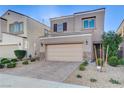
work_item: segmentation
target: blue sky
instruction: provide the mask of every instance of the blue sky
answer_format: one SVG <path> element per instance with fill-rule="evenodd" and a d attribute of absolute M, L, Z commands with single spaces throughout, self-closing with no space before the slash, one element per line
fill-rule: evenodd
<path fill-rule="evenodd" d="M 8 5 L 8 6 L 1 5 L 0 8 L 0 16 L 6 11 L 9 9 L 16 11 L 31 17 L 35 19 L 48 25 L 50 25 L 49 20 L 49 18 L 57 17 L 66 15 L 70 15 L 76 12 L 86 11 L 100 8 L 106 8 L 105 21 L 105 31 L 113 30 L 116 31 L 116 30 L 124 18 L 124 6 L 108 6 L 104 5 L 100 6 L 96 5 L 89 6 L 85 5 L 63 5 L 59 6 L 61 5 L 56 6 L 52 5 L 50 6 L 46 5 L 36 6 L 31 5 L 33 6 L 24 5 L 26 6 L 22 5 L 12 6 Z"/>

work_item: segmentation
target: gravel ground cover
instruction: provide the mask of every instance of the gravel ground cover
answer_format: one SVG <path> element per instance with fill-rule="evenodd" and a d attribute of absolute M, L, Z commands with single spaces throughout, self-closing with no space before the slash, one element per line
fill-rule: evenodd
<path fill-rule="evenodd" d="M 108 65 L 103 69 L 103 72 L 100 72 L 96 70 L 96 66 L 95 63 L 90 63 L 87 67 L 86 65 L 86 70 L 84 71 L 79 71 L 79 68 L 78 68 L 72 73 L 70 75 L 64 82 L 68 83 L 77 84 L 90 87 L 93 88 L 120 88 L 124 87 L 124 66 L 112 67 Z M 109 81 L 111 78 L 115 80 L 116 80 L 122 84 L 113 84 Z M 95 82 L 91 82 L 90 79 L 94 79 L 97 81 Z M 79 78 L 78 77 L 77 79 L 77 75 L 83 76 Z"/>

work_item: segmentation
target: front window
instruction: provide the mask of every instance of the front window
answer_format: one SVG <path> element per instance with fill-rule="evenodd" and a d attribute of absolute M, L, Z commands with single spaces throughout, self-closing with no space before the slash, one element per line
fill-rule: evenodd
<path fill-rule="evenodd" d="M 62 32 L 63 30 L 63 24 L 57 24 L 57 32 Z"/>
<path fill-rule="evenodd" d="M 95 27 L 95 19 L 84 19 L 83 22 L 83 29 L 94 29 Z"/>
<path fill-rule="evenodd" d="M 55 26 L 53 28 L 54 32 L 60 32 L 67 31 L 67 22 L 63 22 L 65 23 L 54 24 L 53 26 Z"/>
<path fill-rule="evenodd" d="M 23 32 L 23 22 L 16 22 L 14 23 L 9 25 L 10 31 L 11 32 L 18 33 L 19 32 Z"/>

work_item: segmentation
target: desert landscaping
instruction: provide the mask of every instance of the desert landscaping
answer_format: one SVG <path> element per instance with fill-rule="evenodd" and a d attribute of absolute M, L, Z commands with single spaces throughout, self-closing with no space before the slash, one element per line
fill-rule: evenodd
<path fill-rule="evenodd" d="M 123 72 L 124 70 L 124 66 L 120 65 L 122 66 L 113 67 L 108 65 L 105 67 L 103 67 L 103 71 L 102 72 L 98 71 L 97 71 L 95 63 L 89 63 L 85 68 L 85 70 L 84 71 L 80 71 L 79 68 L 79 67 L 72 73 L 71 74 L 64 82 L 66 83 L 77 84 L 90 87 L 93 88 L 112 88 L 117 87 L 115 88 L 120 88 L 124 87 L 124 78 L 123 80 L 124 76 Z M 111 80 L 109 79 L 113 79 L 113 81 Z"/>

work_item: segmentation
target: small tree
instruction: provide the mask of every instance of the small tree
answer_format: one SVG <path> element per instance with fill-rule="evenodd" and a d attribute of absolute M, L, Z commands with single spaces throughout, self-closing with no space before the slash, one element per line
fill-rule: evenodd
<path fill-rule="evenodd" d="M 102 43 L 105 49 L 107 48 L 107 45 L 109 45 L 109 49 L 108 56 L 109 58 L 113 56 L 117 56 L 118 50 L 120 44 L 123 40 L 121 36 L 117 34 L 113 31 L 108 31 L 110 32 L 105 32 L 103 35 L 102 39 Z"/>

